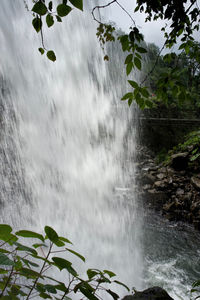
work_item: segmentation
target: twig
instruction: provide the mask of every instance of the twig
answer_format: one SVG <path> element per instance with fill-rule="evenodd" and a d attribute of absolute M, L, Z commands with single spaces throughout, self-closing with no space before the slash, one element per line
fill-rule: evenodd
<path fill-rule="evenodd" d="M 114 0 L 104 5 L 98 5 L 93 8 L 91 14 L 92 12 L 93 19 L 100 24 L 103 23 L 97 19 L 96 18 L 94 13 L 97 8 L 98 10 L 104 8 L 105 8 L 118 1 L 116 0 Z"/>
<path fill-rule="evenodd" d="M 0 294 L 0 298 L 4 297 L 3 296 L 4 292 L 6 289 L 11 278 L 13 274 L 13 271 L 14 267 L 13 265 L 9 276 L 7 280 L 3 289 L 2 288 L 2 293 Z"/>
<path fill-rule="evenodd" d="M 46 50 L 44 43 L 44 37 L 43 36 L 42 25 L 40 31 L 41 35 L 41 39 L 43 48 Z M 40 21 L 42 22 L 41 15 L 40 17 Z"/>
<path fill-rule="evenodd" d="M 136 26 L 136 24 L 134 20 L 128 11 L 116 0 L 117 5 L 129 16 L 135 26 Z"/>
<path fill-rule="evenodd" d="M 140 85 L 142 85 L 153 72 L 154 71 L 156 66 L 161 53 L 165 47 L 165 46 L 167 42 L 165 42 L 163 46 L 159 52 L 157 56 L 154 64 L 151 70 L 148 72 L 143 80 Z"/>
<path fill-rule="evenodd" d="M 29 294 L 27 295 L 26 300 L 28 300 L 31 294 L 37 283 L 39 279 L 39 275 L 34 282 L 32 288 L 30 290 Z M 46 257 L 46 261 L 47 260 L 51 252 L 51 251 L 53 244 L 52 242 L 50 245 L 50 247 L 48 253 Z M 45 267 L 46 263 L 46 262 L 45 260 L 39 274 L 41 275 Z"/>

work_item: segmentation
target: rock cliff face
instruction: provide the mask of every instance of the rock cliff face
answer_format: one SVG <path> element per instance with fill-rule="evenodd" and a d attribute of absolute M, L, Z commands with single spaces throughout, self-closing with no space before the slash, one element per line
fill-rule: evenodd
<path fill-rule="evenodd" d="M 165 217 L 172 221 L 184 221 L 193 224 L 196 229 L 200 230 L 200 173 L 196 170 L 188 168 L 188 152 L 178 153 L 171 156 L 171 162 L 167 167 L 160 164 L 158 166 L 148 153 L 146 153 L 146 157 L 140 161 L 137 174 L 137 181 L 139 185 L 139 189 L 144 200 L 144 204 L 157 210 L 160 210 Z"/>
<path fill-rule="evenodd" d="M 125 296 L 122 300 L 173 300 L 168 294 L 165 290 L 159 287 L 151 287 L 153 288 L 149 288 L 141 292 L 137 292 L 133 295 L 129 296 Z"/>

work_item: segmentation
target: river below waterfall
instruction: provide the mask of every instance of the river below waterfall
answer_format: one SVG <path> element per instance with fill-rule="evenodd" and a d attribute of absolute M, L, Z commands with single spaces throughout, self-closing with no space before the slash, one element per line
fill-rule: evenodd
<path fill-rule="evenodd" d="M 126 88 L 125 81 L 118 74 L 116 63 L 111 71 L 104 63 L 101 50 L 95 36 L 95 27 L 89 17 L 74 13 L 65 24 L 56 24 L 51 33 L 44 31 L 47 44 L 54 49 L 57 55 L 57 60 L 54 64 L 39 54 L 37 50 L 41 41 L 31 27 L 31 17 L 20 2 L 15 1 L 1 0 L 0 25 L 1 62 L 0 69 L 0 119 L 1 123 L 0 138 L 0 203 L 1 207 L 0 222 L 11 223 L 15 228 L 40 230 L 46 225 L 52 226 L 61 234 L 73 241 L 76 250 L 83 254 L 87 260 L 87 267 L 109 269 L 117 273 L 118 279 L 130 286 L 139 289 L 157 284 L 166 288 L 176 300 L 181 299 L 176 295 L 180 295 L 186 300 L 185 294 L 193 280 L 198 279 L 198 258 L 200 241 L 198 233 L 186 226 L 180 227 L 164 221 L 160 217 L 145 211 L 137 197 L 134 186 L 135 164 L 134 160 L 137 142 L 136 135 L 137 113 L 118 101 Z M 123 296 L 127 293 L 121 288 L 117 291 Z M 115 56 L 118 50 L 113 50 Z"/>
<path fill-rule="evenodd" d="M 146 211 L 143 217 L 143 241 L 144 265 L 144 278 L 146 286 L 157 285 L 162 287 L 167 290 L 172 297 L 177 300 L 183 299 L 185 300 L 190 299 L 191 294 L 190 293 L 192 283 L 200 278 L 200 271 L 199 267 L 200 261 L 200 237 L 199 232 L 194 229 L 193 227 L 186 224 L 169 222 L 168 220 L 163 219 L 163 217 L 151 211 Z"/>

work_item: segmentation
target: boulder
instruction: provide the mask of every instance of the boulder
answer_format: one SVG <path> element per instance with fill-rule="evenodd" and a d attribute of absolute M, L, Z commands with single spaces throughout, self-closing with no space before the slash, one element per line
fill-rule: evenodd
<path fill-rule="evenodd" d="M 178 171 L 185 170 L 187 168 L 188 164 L 188 152 L 184 152 L 182 153 L 178 153 L 171 156 L 171 165 L 173 168 L 174 169 Z"/>
<path fill-rule="evenodd" d="M 152 287 L 140 292 L 136 292 L 134 295 L 126 296 L 121 300 L 173 300 L 165 290 L 159 287 L 155 286 L 156 287 Z"/>
<path fill-rule="evenodd" d="M 154 183 L 156 178 L 151 174 L 147 173 L 142 175 L 144 176 L 141 178 L 142 183 L 145 184 L 153 184 Z"/>
<path fill-rule="evenodd" d="M 160 173 L 156 175 L 157 178 L 161 180 L 165 178 L 167 176 L 163 173 Z"/>
<path fill-rule="evenodd" d="M 165 182 L 160 180 L 155 182 L 154 181 L 154 185 L 156 189 L 160 190 L 164 190 L 166 186 L 165 187 Z"/>

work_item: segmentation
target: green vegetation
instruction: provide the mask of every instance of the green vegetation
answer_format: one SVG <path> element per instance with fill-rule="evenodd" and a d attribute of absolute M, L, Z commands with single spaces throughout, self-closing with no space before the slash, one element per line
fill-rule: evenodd
<path fill-rule="evenodd" d="M 120 42 L 122 49 L 126 54 L 125 65 L 127 75 L 131 90 L 122 97 L 122 100 L 127 100 L 130 106 L 134 99 L 141 108 L 152 107 L 158 100 L 166 103 L 170 100 L 175 99 L 179 102 L 189 99 L 195 101 L 196 93 L 193 89 L 194 85 L 199 86 L 197 73 L 199 78 L 200 53 L 199 44 L 196 43 L 193 36 L 195 32 L 199 31 L 199 20 L 200 11 L 197 0 L 184 1 L 170 0 L 157 0 L 153 1 L 143 0 L 137 0 L 133 12 L 139 12 L 144 14 L 146 22 L 158 20 L 163 20 L 169 24 L 159 29 L 164 34 L 165 42 L 162 48 L 157 55 L 155 62 L 140 84 L 132 78 L 132 69 L 143 70 L 146 52 L 151 52 L 151 49 L 143 47 L 143 36 L 135 21 L 128 11 L 116 0 L 112 0 L 106 4 L 93 6 L 92 13 L 93 19 L 98 23 L 97 36 L 103 49 L 106 42 L 113 42 L 117 38 Z M 56 56 L 53 50 L 46 49 L 44 42 L 43 31 L 44 23 L 49 28 L 53 26 L 55 21 L 60 22 L 75 9 L 83 10 L 83 0 L 65 0 L 55 1 L 35 0 L 31 9 L 26 5 L 33 15 L 33 19 L 32 24 L 37 33 L 41 33 L 41 40 L 42 46 L 38 50 L 43 56 L 44 52 L 51 61 L 56 61 Z M 117 36 L 115 36 L 116 31 L 114 27 L 109 24 L 98 19 L 94 13 L 114 4 L 118 5 L 126 15 L 132 22 L 129 33 Z M 164 63 L 171 67 L 167 67 L 159 73 L 160 77 L 154 72 L 160 59 L 160 55 L 163 49 L 168 49 L 168 52 L 163 58 Z M 148 83 L 152 74 L 154 74 L 155 85 L 155 97 L 151 97 L 150 89 Z M 178 43 L 179 54 L 171 52 L 172 47 Z M 104 59 L 109 60 L 108 55 L 104 55 Z M 192 87 L 190 86 L 192 74 Z"/>
<path fill-rule="evenodd" d="M 69 260 L 59 255 L 66 252 L 66 258 L 70 254 L 85 262 L 85 258 L 80 254 L 76 252 L 71 248 L 72 244 L 67 238 L 59 236 L 53 228 L 45 226 L 44 231 L 44 235 L 28 230 L 21 230 L 13 234 L 11 226 L 4 224 L 0 224 L 0 299 L 4 300 L 31 299 L 37 297 L 45 299 L 64 299 L 68 300 L 72 299 L 75 294 L 81 299 L 86 298 L 92 300 L 102 299 L 99 294 L 103 291 L 108 294 L 115 300 L 120 297 L 107 286 L 113 283 L 121 285 L 129 291 L 129 288 L 124 284 L 112 278 L 116 276 L 112 271 L 106 270 L 101 271 L 97 269 L 88 269 L 82 279 Z M 58 272 L 62 272 L 62 282 L 58 278 Z M 29 241 L 28 245 L 23 242 L 28 239 Z M 30 246 L 33 241 L 35 242 Z"/>
<path fill-rule="evenodd" d="M 148 79 L 148 86 L 152 95 L 159 95 L 162 100 L 161 103 L 157 97 L 154 102 L 157 104 L 157 109 L 161 110 L 165 107 L 169 110 L 178 107 L 179 115 L 185 117 L 187 114 L 187 110 L 193 111 L 193 117 L 198 116 L 200 105 L 200 56 L 195 56 L 194 51 L 200 55 L 200 44 L 194 41 L 194 48 L 189 49 L 187 53 L 176 54 L 174 51 L 173 53 L 164 55 L 160 55 L 160 50 L 156 45 L 152 44 L 147 45 L 147 58 L 146 69 L 149 74 Z M 163 84 L 167 83 L 164 95 L 163 93 Z M 151 70 L 155 64 L 154 71 Z M 164 114 L 166 118 L 166 110 Z M 186 114 L 183 114 L 185 110 Z"/>
<path fill-rule="evenodd" d="M 168 165 L 171 161 L 171 156 L 174 154 L 182 152 L 188 152 L 189 157 L 190 167 L 194 168 L 195 166 L 198 168 L 200 161 L 200 130 L 196 130 L 191 132 L 184 137 L 183 142 L 178 144 L 179 145 L 172 147 L 174 148 L 170 150 L 167 152 L 164 148 L 157 156 L 157 158 L 158 162 L 162 162 L 166 165 Z"/>

